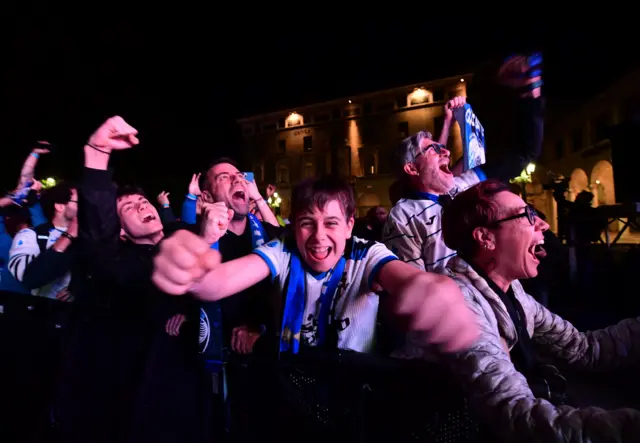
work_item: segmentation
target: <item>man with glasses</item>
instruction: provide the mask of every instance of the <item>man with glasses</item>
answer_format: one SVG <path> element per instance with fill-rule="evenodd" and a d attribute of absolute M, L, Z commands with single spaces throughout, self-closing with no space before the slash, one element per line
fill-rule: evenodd
<path fill-rule="evenodd" d="M 517 115 L 519 122 L 517 134 L 518 139 L 511 151 L 496 160 L 458 174 L 450 170 L 450 153 L 445 146 L 453 118 L 453 110 L 464 105 L 464 101 L 457 97 L 444 106 L 444 124 L 440 139 L 436 142 L 430 132 L 421 131 L 403 141 L 397 151 L 397 155 L 400 177 L 407 185 L 407 193 L 391 210 L 383 232 L 383 241 L 400 259 L 422 270 L 433 271 L 443 267 L 456 253 L 445 245 L 441 237 L 441 213 L 446 203 L 458 193 L 487 178 L 493 178 L 505 182 L 518 175 L 527 164 L 536 160 L 541 151 L 543 131 L 543 101 L 541 97 L 541 74 L 539 69 L 529 72 L 528 58 L 520 56 L 515 56 L 506 61 L 500 69 L 500 78 L 502 83 L 518 90 L 519 95 Z"/>

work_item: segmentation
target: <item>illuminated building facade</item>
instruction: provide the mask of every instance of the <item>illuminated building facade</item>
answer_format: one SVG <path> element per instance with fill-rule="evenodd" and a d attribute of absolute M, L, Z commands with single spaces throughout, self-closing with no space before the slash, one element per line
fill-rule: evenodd
<path fill-rule="evenodd" d="M 640 85 L 637 81 L 640 70 L 636 70 L 612 84 L 609 88 L 579 107 L 548 109 L 543 153 L 533 179 L 533 184 L 528 186 L 529 201 L 548 215 L 552 229 L 556 231 L 557 208 L 550 191 L 542 191 L 542 184 L 548 182 L 550 172 L 558 176 L 570 178 L 567 199 L 572 202 L 581 191 L 588 191 L 594 194 L 593 206 L 617 204 L 614 182 L 614 170 L 611 158 L 611 144 L 607 136 L 608 128 L 623 122 L 640 103 Z M 615 232 L 619 227 L 612 223 L 610 231 Z"/>
<path fill-rule="evenodd" d="M 388 190 L 395 177 L 393 160 L 396 147 L 402 139 L 421 130 L 429 130 L 438 138 L 443 118 L 443 106 L 447 100 L 457 95 L 466 96 L 466 86 L 473 77 L 469 74 L 366 94 L 239 119 L 245 147 L 249 150 L 253 162 L 252 169 L 259 185 L 271 183 L 277 186 L 281 200 L 281 214 L 288 216 L 290 208 L 290 192 L 292 185 L 305 178 L 336 174 L 348 179 L 355 185 L 358 215 L 363 215 L 369 208 L 379 205 L 390 207 Z M 461 156 L 461 143 L 459 130 L 455 124 L 448 142 L 455 160 Z"/>

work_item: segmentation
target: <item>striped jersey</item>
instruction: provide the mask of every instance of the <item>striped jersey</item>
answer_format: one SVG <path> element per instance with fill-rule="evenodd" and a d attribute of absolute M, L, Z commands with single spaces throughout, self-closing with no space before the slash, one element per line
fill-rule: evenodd
<path fill-rule="evenodd" d="M 334 299 L 332 310 L 336 315 L 332 322 L 337 322 L 338 348 L 360 352 L 373 352 L 375 343 L 379 296 L 372 288 L 379 271 L 385 263 L 398 259 L 382 244 L 353 237 L 347 241 L 345 252 L 346 263 L 341 286 Z M 305 304 L 301 334 L 302 345 L 311 346 L 317 345 L 319 314 L 319 304 L 323 284 L 329 273 L 315 273 L 307 269 L 305 273 Z M 283 240 L 274 240 L 252 251 L 265 261 L 271 272 L 272 278 L 278 282 L 282 297 L 286 296 L 286 291 L 290 269 L 291 253 Z"/>
<path fill-rule="evenodd" d="M 442 232 L 441 217 L 443 208 L 440 202 L 441 196 L 427 193 L 416 193 L 409 198 L 402 198 L 391 210 L 383 231 L 383 241 L 390 250 L 400 259 L 423 271 L 434 271 L 445 266 L 448 260 L 456 255 L 456 252 L 447 247 L 442 238 Z M 450 198 L 487 178 L 479 167 L 465 171 L 465 172 L 454 178 L 454 185 L 448 194 Z"/>

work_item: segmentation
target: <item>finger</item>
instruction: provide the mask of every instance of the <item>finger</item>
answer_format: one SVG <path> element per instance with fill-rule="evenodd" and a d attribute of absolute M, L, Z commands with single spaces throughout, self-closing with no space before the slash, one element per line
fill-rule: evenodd
<path fill-rule="evenodd" d="M 165 330 L 167 334 L 170 334 L 170 325 L 171 319 L 169 319 L 166 324 L 165 326 Z"/>
<path fill-rule="evenodd" d="M 166 192 L 165 195 L 165 197 L 169 197 L 170 193 L 171 192 Z"/>
<path fill-rule="evenodd" d="M 175 244 L 165 248 L 161 248 L 160 254 L 157 257 L 158 260 L 162 260 L 168 262 L 166 266 L 172 266 L 178 268 L 176 269 L 188 270 L 197 265 L 198 259 L 197 260 L 198 255 L 190 250 L 182 244 Z"/>
<path fill-rule="evenodd" d="M 207 272 L 212 270 L 216 268 L 216 267 L 220 265 L 222 259 L 221 255 L 219 251 L 213 249 L 209 249 L 207 253 L 203 254 L 200 258 L 201 265 Z"/>
<path fill-rule="evenodd" d="M 201 173 L 198 173 L 196 179 L 197 182 L 200 178 L 201 176 Z"/>
<path fill-rule="evenodd" d="M 195 173 L 193 174 L 192 175 L 191 181 L 192 183 L 195 182 L 196 178 L 196 174 Z"/>
<path fill-rule="evenodd" d="M 188 292 L 190 285 L 181 285 L 177 284 L 166 278 L 163 274 L 159 273 L 154 273 L 152 276 L 152 282 L 162 291 L 167 294 L 172 295 L 182 295 Z"/>
<path fill-rule="evenodd" d="M 235 213 L 234 212 L 232 209 L 228 209 L 228 221 L 230 222 L 233 218 Z"/>
<path fill-rule="evenodd" d="M 139 140 L 135 135 L 131 134 L 129 134 L 127 138 L 128 138 L 128 140 L 131 145 L 135 145 L 139 144 Z"/>

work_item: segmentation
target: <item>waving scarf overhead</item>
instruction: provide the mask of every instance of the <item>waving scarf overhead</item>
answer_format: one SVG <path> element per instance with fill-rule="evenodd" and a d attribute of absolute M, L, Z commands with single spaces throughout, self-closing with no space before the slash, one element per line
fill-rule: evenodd
<path fill-rule="evenodd" d="M 460 127 L 462 140 L 463 150 L 464 171 L 472 169 L 485 163 L 485 139 L 484 128 L 468 103 L 462 107 L 454 110 L 454 116 Z"/>

